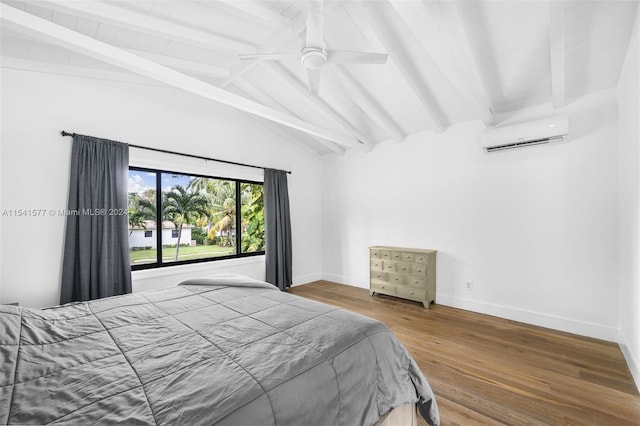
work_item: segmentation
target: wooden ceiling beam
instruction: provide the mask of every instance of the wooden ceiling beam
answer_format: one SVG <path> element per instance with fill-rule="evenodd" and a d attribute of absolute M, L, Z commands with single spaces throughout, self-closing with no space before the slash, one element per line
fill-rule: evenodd
<path fill-rule="evenodd" d="M 369 24 L 376 31 L 376 35 L 395 64 L 406 82 L 420 102 L 425 112 L 428 128 L 438 133 L 444 132 L 446 124 L 437 104 L 434 100 L 420 73 L 412 61 L 410 56 L 399 39 L 399 35 L 389 26 L 390 19 L 397 21 L 401 19 L 391 5 L 387 2 L 375 1 L 377 2 L 365 2 L 361 4 L 353 2 L 347 2 L 343 5 L 353 18 Z"/>
<path fill-rule="evenodd" d="M 342 128 L 355 136 L 354 142 L 350 147 L 367 151 L 371 148 L 372 143 L 367 136 L 349 122 L 326 102 L 316 95 L 311 95 L 306 85 L 300 81 L 283 66 L 275 61 L 262 61 L 260 66 L 267 71 L 270 75 L 278 80 L 289 88 L 297 93 L 308 105 L 325 114 L 334 121 Z"/>
<path fill-rule="evenodd" d="M 269 131 L 274 133 L 281 137 L 282 139 L 303 150 L 317 158 L 321 158 L 318 152 L 312 149 L 295 138 L 288 132 L 286 128 L 279 126 L 272 122 L 267 120 L 261 119 L 259 117 L 251 115 L 246 116 L 255 122 Z"/>
<path fill-rule="evenodd" d="M 247 54 L 256 52 L 255 45 L 232 39 L 221 35 L 203 31 L 184 25 L 177 24 L 169 20 L 159 18 L 96 0 L 68 1 L 38 0 L 32 3 L 53 10 L 88 19 L 153 36 L 183 43 L 230 53 L 246 52 Z"/>
<path fill-rule="evenodd" d="M 191 74 L 196 74 L 216 78 L 226 78 L 229 74 L 229 70 L 226 68 L 194 61 L 186 60 L 172 56 L 161 55 L 134 49 L 122 49 L 128 52 L 165 66 Z"/>
<path fill-rule="evenodd" d="M 260 103 L 283 111 L 299 118 L 301 118 L 294 112 L 246 80 L 241 78 L 235 80 L 233 84 L 241 90 L 247 95 Z M 327 140 L 312 136 L 311 137 L 331 151 L 335 153 L 344 153 L 344 149 L 341 147 Z"/>
<path fill-rule="evenodd" d="M 406 132 L 396 123 L 393 120 L 386 112 L 347 70 L 343 65 L 336 65 L 332 67 L 332 75 L 336 75 L 341 82 L 343 87 L 347 90 L 349 96 L 369 117 L 373 121 L 387 133 L 391 139 L 397 142 L 402 142 L 407 136 Z"/>
<path fill-rule="evenodd" d="M 448 41 L 442 36 L 437 23 L 422 2 L 392 0 L 391 4 L 402 20 L 413 34 L 416 46 L 421 46 L 425 53 L 424 57 L 436 68 L 440 70 L 442 75 L 446 78 L 478 118 L 486 125 L 490 125 L 493 120 L 493 111 L 485 95 L 481 97 L 474 88 L 474 84 L 470 82 L 466 75 L 466 68 L 455 66 L 450 59 L 453 48 L 454 52 L 460 46 L 448 46 Z M 449 17 L 455 19 L 455 14 Z"/>
<path fill-rule="evenodd" d="M 442 45 L 449 54 L 453 65 L 461 73 L 461 77 L 466 86 L 467 90 L 476 98 L 481 114 L 486 125 L 493 124 L 494 109 L 490 100 L 484 79 L 478 65 L 469 41 L 467 33 L 458 8 L 458 2 L 445 0 L 441 0 L 433 3 L 423 3 L 423 7 L 430 6 L 432 11 L 435 6 L 441 11 L 441 22 L 440 31 L 449 36 L 440 38 Z"/>
<path fill-rule="evenodd" d="M 565 21 L 566 9 L 564 2 L 548 0 L 549 14 L 549 38 L 552 103 L 555 108 L 563 107 L 566 101 L 565 88 L 566 73 L 565 69 L 566 47 L 566 25 Z"/>
<path fill-rule="evenodd" d="M 0 22 L 6 27 L 36 38 L 43 39 L 48 42 L 105 62 L 146 77 L 229 106 L 306 133 L 333 141 L 341 145 L 348 146 L 360 145 L 352 137 L 341 134 L 304 121 L 219 88 L 197 79 L 110 45 L 35 16 L 0 2 Z"/>

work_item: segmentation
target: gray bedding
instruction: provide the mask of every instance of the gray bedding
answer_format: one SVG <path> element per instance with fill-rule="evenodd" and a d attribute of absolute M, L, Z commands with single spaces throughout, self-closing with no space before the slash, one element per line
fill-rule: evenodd
<path fill-rule="evenodd" d="M 39 310 L 9 306 L 0 306 L 0 424 L 19 424 L 74 423 L 78 424 L 251 425 L 373 425 L 390 409 L 404 404 L 417 402 L 421 414 L 431 425 L 439 422 L 435 399 L 427 382 L 414 361 L 389 329 L 378 321 L 282 292 L 269 284 L 235 275 L 185 281 L 176 287 Z"/>

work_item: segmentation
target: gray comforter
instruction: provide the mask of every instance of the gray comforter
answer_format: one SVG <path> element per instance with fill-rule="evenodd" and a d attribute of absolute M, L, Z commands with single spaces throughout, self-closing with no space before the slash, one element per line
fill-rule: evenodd
<path fill-rule="evenodd" d="M 420 413 L 433 425 L 439 422 L 435 399 L 427 382 L 414 361 L 388 328 L 378 321 L 282 292 L 269 284 L 234 275 L 187 281 L 176 287 L 39 310 L 9 306 L 0 306 L 0 424 L 39 424 L 59 422 L 82 424 L 101 423 L 187 425 L 371 425 L 378 421 L 390 408 L 417 401 Z"/>

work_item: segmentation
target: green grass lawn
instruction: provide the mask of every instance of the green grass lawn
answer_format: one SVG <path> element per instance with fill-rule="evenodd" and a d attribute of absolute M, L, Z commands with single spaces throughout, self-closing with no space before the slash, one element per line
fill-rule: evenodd
<path fill-rule="evenodd" d="M 180 247 L 178 261 L 185 260 L 230 255 L 235 254 L 235 247 L 224 247 L 213 245 L 202 245 L 204 246 Z M 150 249 L 148 250 L 134 250 L 130 252 L 131 264 L 155 263 L 156 259 L 156 249 Z M 164 248 L 162 252 L 163 257 L 163 261 L 168 262 L 175 261 L 175 257 L 176 247 L 172 248 Z"/>

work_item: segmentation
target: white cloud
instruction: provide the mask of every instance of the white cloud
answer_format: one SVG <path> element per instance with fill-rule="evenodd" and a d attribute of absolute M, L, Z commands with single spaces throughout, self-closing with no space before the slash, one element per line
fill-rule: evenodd
<path fill-rule="evenodd" d="M 138 193 L 140 194 L 149 189 L 154 189 L 154 187 L 149 185 L 139 174 L 129 175 L 128 182 L 128 193 Z"/>

